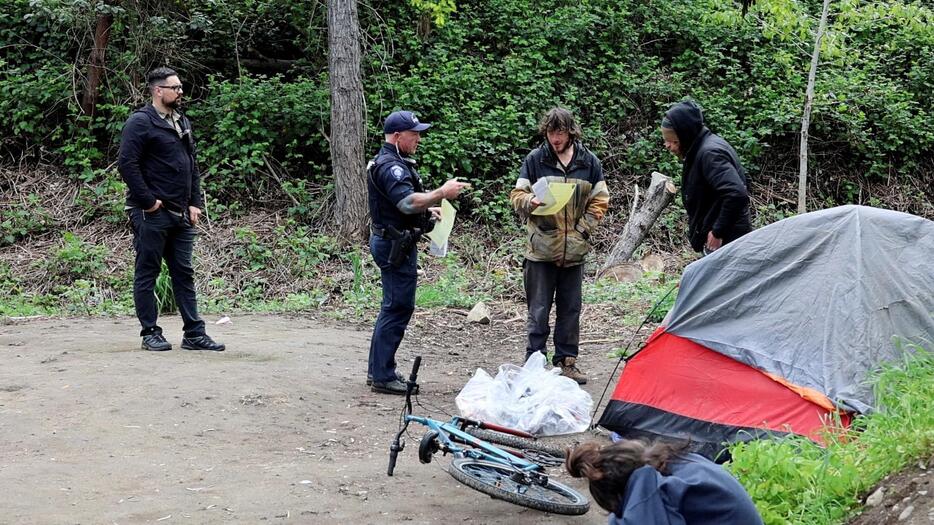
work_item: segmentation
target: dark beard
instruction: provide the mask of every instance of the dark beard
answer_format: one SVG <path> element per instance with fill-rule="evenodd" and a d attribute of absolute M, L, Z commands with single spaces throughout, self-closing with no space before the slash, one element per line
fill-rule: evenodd
<path fill-rule="evenodd" d="M 173 100 L 175 101 L 165 103 L 165 106 L 174 110 L 179 108 L 181 105 L 181 99 L 180 97 Z"/>

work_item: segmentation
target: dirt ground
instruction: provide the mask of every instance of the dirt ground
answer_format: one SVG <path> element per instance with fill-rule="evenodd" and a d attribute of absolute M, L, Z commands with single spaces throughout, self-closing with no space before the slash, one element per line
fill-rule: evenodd
<path fill-rule="evenodd" d="M 207 316 L 209 332 L 229 347 L 225 353 L 201 353 L 180 350 L 180 319 L 174 315 L 161 320 L 174 351 L 157 353 L 139 351 L 138 324 L 134 318 L 32 319 L 0 324 L 0 496 L 3 510 L 0 523 L 32 524 L 151 523 L 459 523 L 606 523 L 606 514 L 596 507 L 582 517 L 555 516 L 497 501 L 459 484 L 445 472 L 448 457 L 423 466 L 416 457 L 421 428 L 413 430 L 392 478 L 386 476 L 388 447 L 397 424 L 402 398 L 373 393 L 364 383 L 370 326 L 338 323 L 321 316 L 234 316 L 230 324 L 212 325 L 218 316 Z M 463 316 L 452 313 L 430 322 L 417 316 L 398 357 L 407 371 L 415 354 L 423 355 L 420 401 L 440 420 L 455 412 L 454 397 L 478 366 L 490 370 L 524 355 L 521 323 L 496 321 L 490 326 L 468 325 Z M 592 344 L 582 349 L 581 366 L 592 378 L 586 388 L 597 400 L 616 363 L 605 357 L 611 344 Z M 585 485 L 553 468 L 556 477 L 586 493 Z M 594 438 L 586 433 L 562 441 Z"/>

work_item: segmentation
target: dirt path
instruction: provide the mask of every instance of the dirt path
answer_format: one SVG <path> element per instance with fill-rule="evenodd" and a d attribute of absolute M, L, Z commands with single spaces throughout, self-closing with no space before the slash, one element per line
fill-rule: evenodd
<path fill-rule="evenodd" d="M 423 466 L 416 458 L 417 443 L 410 439 L 392 479 L 385 475 L 388 445 L 397 424 L 401 398 L 372 393 L 364 384 L 369 327 L 340 324 L 311 317 L 243 316 L 226 325 L 209 325 L 210 333 L 229 346 L 225 353 L 209 354 L 177 350 L 181 322 L 173 316 L 161 322 L 176 349 L 162 354 L 139 351 L 136 319 L 44 319 L 0 325 L 0 498 L 3 510 L 0 523 L 377 523 L 390 522 L 435 523 L 606 523 L 606 514 L 595 508 L 580 518 L 554 516 L 496 501 L 463 486 L 443 471 L 447 458 Z M 399 355 L 407 369 L 414 354 L 424 355 L 421 402 L 453 413 L 455 395 L 478 366 L 490 369 L 522 355 L 522 337 L 514 337 L 516 327 L 466 325 L 463 317 L 451 313 L 441 334 L 422 320 L 412 329 Z M 587 389 L 597 398 L 613 367 L 600 346 L 582 350 L 581 365 L 593 378 Z M 584 491 L 583 485 L 560 474 L 562 480 Z"/>

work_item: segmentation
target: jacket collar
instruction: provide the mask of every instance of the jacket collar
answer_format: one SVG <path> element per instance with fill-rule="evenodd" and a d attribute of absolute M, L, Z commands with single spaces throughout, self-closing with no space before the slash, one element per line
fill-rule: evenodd
<path fill-rule="evenodd" d="M 384 142 L 380 150 L 380 156 L 384 155 L 388 155 L 395 158 L 400 160 L 409 165 L 414 167 L 417 163 L 416 160 L 410 157 L 403 156 L 399 151 L 396 145 Z"/>
<path fill-rule="evenodd" d="M 165 120 L 157 109 L 150 103 L 137 110 L 146 114 L 150 117 L 155 126 L 170 130 L 174 132 L 176 131 L 172 124 Z M 188 125 L 186 124 L 187 118 L 181 113 L 176 110 L 179 116 L 179 123 L 183 130 L 183 132 L 188 129 Z"/>
<path fill-rule="evenodd" d="M 591 156 L 584 154 L 589 151 L 584 147 L 580 141 L 575 141 L 574 146 L 574 154 L 568 166 L 569 170 L 580 166 L 585 167 L 589 167 L 591 163 Z M 539 147 L 541 154 L 541 162 L 554 168 L 558 168 L 558 161 L 556 155 L 547 141 L 544 141 Z"/>

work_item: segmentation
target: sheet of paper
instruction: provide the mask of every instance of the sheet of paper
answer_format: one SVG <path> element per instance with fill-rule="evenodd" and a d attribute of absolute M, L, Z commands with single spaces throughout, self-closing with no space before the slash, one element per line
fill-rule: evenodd
<path fill-rule="evenodd" d="M 441 201 L 441 220 L 435 223 L 434 229 L 426 235 L 439 247 L 446 247 L 451 232 L 453 227 L 456 215 L 456 209 L 446 199 Z"/>
<path fill-rule="evenodd" d="M 560 211 L 568 202 L 572 196 L 576 187 L 576 183 L 552 183 L 548 185 L 549 193 L 554 201 L 550 204 L 543 204 L 531 212 L 535 215 L 552 215 Z"/>
<path fill-rule="evenodd" d="M 532 186 L 532 190 L 536 198 L 546 206 L 552 205 L 555 201 L 554 197 L 549 190 L 549 184 L 547 179 L 543 177 L 537 180 L 535 184 Z"/>

